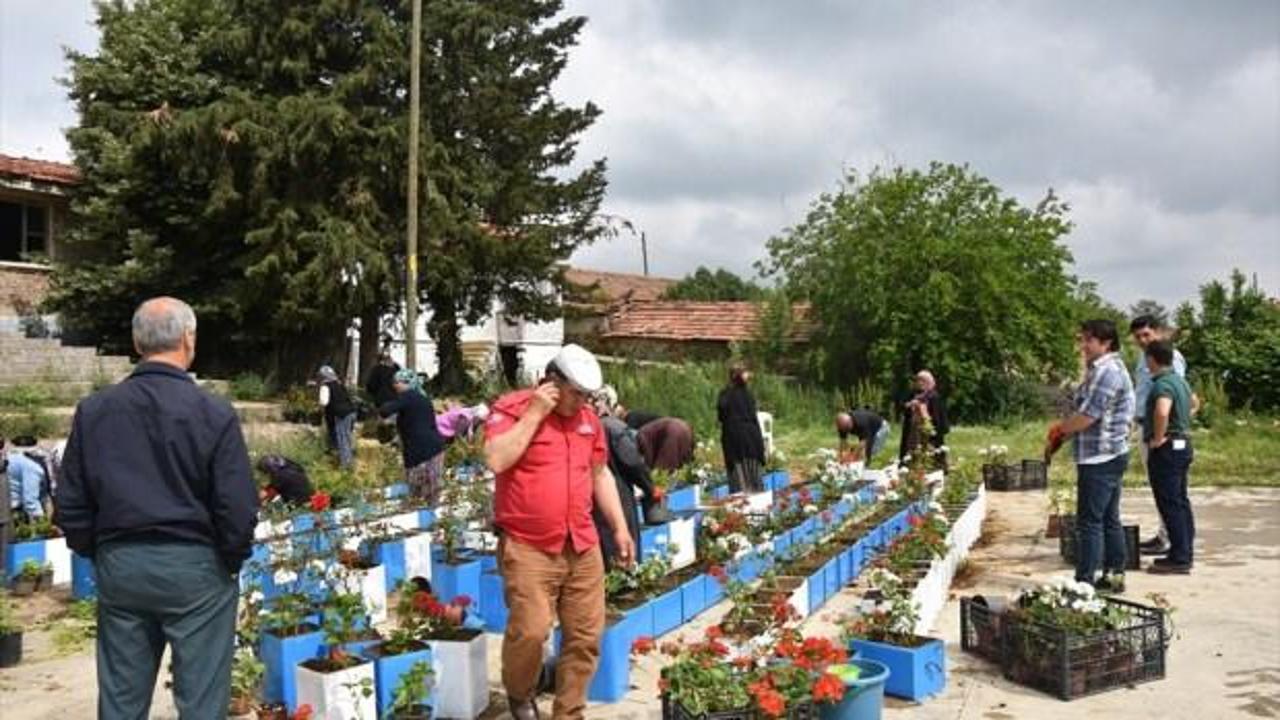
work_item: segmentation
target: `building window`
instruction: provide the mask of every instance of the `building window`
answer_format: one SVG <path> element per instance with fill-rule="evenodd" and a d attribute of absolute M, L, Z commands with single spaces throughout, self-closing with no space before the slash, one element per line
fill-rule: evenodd
<path fill-rule="evenodd" d="M 6 201 L 0 201 L 0 261 L 28 261 L 32 255 L 46 256 L 48 251 L 49 208 L 45 206 Z"/>

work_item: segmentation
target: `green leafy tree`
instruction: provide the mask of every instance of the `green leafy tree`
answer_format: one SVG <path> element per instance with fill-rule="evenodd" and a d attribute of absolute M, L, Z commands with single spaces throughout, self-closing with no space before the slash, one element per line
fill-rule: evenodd
<path fill-rule="evenodd" d="M 1145 315 L 1150 316 L 1156 320 L 1163 327 L 1167 327 L 1171 319 L 1168 309 L 1163 305 L 1157 301 L 1150 299 L 1141 299 L 1129 307 L 1129 314 L 1131 318 Z"/>
<path fill-rule="evenodd" d="M 1232 407 L 1259 410 L 1274 410 L 1280 407 L 1280 305 L 1256 287 L 1248 285 L 1244 274 L 1237 269 L 1231 274 L 1230 289 L 1217 279 L 1201 286 L 1199 312 L 1191 302 L 1181 304 L 1176 313 L 1179 330 L 1179 347 L 1187 359 L 1193 378 L 1213 378 L 1222 383 Z"/>
<path fill-rule="evenodd" d="M 107 348 L 128 348 L 128 318 L 138 299 L 163 292 L 188 299 L 201 317 L 201 370 L 261 369 L 283 380 L 310 370 L 322 359 L 340 359 L 346 326 L 356 317 L 366 329 L 401 308 L 410 20 L 406 4 L 397 0 L 318 0 L 302 4 L 267 0 L 143 0 L 98 3 L 101 44 L 96 56 L 72 53 L 69 86 L 82 120 L 67 136 L 85 179 L 73 198 L 70 260 L 56 269 L 50 304 L 70 327 Z M 572 176 L 561 171 L 574 159 L 574 139 L 598 113 L 594 107 L 571 109 L 555 103 L 548 93 L 583 19 L 556 19 L 560 2 L 442 0 L 424 5 L 421 295 L 430 308 L 445 376 L 460 372 L 459 321 L 480 319 L 498 299 L 513 313 L 541 319 L 553 313 L 560 279 L 556 263 L 600 231 L 591 219 L 605 186 L 601 161 Z M 378 333 L 367 332 L 362 357 L 371 357 Z"/>
<path fill-rule="evenodd" d="M 846 392 L 860 381 L 891 389 L 896 397 L 906 395 L 913 372 L 927 366 L 937 376 L 956 416 L 979 419 L 1020 409 L 1009 406 L 1029 383 L 1054 380 L 1074 370 L 1075 279 L 1066 271 L 1072 256 L 1059 240 L 1070 230 L 1066 205 L 1050 192 L 1033 208 L 1026 208 L 966 167 L 934 163 L 926 170 L 905 169 L 877 170 L 864 178 L 851 173 L 838 191 L 818 198 L 803 223 L 768 242 L 769 259 L 760 266 L 766 274 L 783 276 L 793 298 L 810 300 L 822 325 L 818 340 L 822 379 Z"/>
<path fill-rule="evenodd" d="M 707 301 L 745 301 L 762 299 L 764 295 L 763 289 L 754 283 L 722 268 L 713 271 L 703 266 L 699 266 L 696 271 L 673 285 L 664 292 L 663 298 L 670 300 Z"/>

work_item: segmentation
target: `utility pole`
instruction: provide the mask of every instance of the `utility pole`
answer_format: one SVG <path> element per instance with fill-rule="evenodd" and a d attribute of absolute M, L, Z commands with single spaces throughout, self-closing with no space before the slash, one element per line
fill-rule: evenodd
<path fill-rule="evenodd" d="M 411 43 L 409 140 L 408 161 L 408 217 L 406 299 L 406 367 L 417 371 L 416 325 L 417 321 L 418 251 L 419 220 L 418 215 L 418 196 L 420 116 L 420 80 L 422 0 L 412 0 L 412 34 Z"/>
<path fill-rule="evenodd" d="M 645 277 L 649 277 L 649 267 L 647 249 L 646 233 L 642 230 L 641 235 L 642 254 L 643 262 L 643 273 Z"/>

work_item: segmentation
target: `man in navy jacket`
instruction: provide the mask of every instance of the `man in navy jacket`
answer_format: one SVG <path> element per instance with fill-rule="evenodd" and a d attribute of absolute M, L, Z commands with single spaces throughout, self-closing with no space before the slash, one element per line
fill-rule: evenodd
<path fill-rule="evenodd" d="M 146 718 L 165 644 L 172 646 L 175 702 L 181 718 L 223 718 L 228 704 L 238 590 L 235 575 L 250 554 L 259 501 L 237 415 L 228 403 L 201 390 L 186 373 L 195 357 L 196 318 L 188 304 L 165 296 L 146 301 L 134 312 L 132 338 L 142 360 L 128 378 L 83 400 L 77 407 L 56 493 L 56 524 L 64 531 L 71 550 L 94 559 L 98 596 L 98 718 Z"/>

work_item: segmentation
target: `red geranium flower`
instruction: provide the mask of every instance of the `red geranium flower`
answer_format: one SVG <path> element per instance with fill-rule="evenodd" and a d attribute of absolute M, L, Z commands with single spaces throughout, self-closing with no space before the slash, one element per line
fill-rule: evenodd
<path fill-rule="evenodd" d="M 817 702 L 826 702 L 837 703 L 843 700 L 846 690 L 844 683 L 834 675 L 824 673 L 814 684 L 811 691 L 812 699 Z"/>
<path fill-rule="evenodd" d="M 431 593 L 424 591 L 418 591 L 413 595 L 412 604 L 414 610 L 421 613 L 428 613 L 435 599 Z"/>
<path fill-rule="evenodd" d="M 655 646 L 655 642 L 652 637 L 642 636 L 633 641 L 631 648 L 631 653 L 638 655 L 646 655 L 653 651 Z"/>
<path fill-rule="evenodd" d="M 770 717 L 782 717 L 785 712 L 786 704 L 784 697 L 775 690 L 769 689 L 763 691 L 756 696 L 757 705 L 764 714 Z"/>
<path fill-rule="evenodd" d="M 909 516 L 909 524 L 914 528 L 921 528 L 924 524 L 924 519 L 919 515 L 913 514 Z"/>
<path fill-rule="evenodd" d="M 310 704 L 303 704 L 297 708 L 291 717 L 291 720 L 308 720 L 312 717 L 313 710 Z"/>
<path fill-rule="evenodd" d="M 452 605 L 462 608 L 468 608 L 472 603 L 472 599 L 466 594 L 456 596 L 451 602 Z"/>
<path fill-rule="evenodd" d="M 264 487 L 264 494 L 267 500 L 272 500 L 278 496 L 278 492 L 275 487 L 271 486 Z"/>
<path fill-rule="evenodd" d="M 706 638 L 709 640 L 718 640 L 724 636 L 724 632 L 720 625 L 712 625 L 706 629 Z"/>
<path fill-rule="evenodd" d="M 322 492 L 315 492 L 310 499 L 310 507 L 313 512 L 320 512 L 330 508 L 331 498 L 329 494 Z"/>
<path fill-rule="evenodd" d="M 712 565 L 708 570 L 708 575 L 720 583 L 723 584 L 728 582 L 728 575 L 722 565 Z"/>

